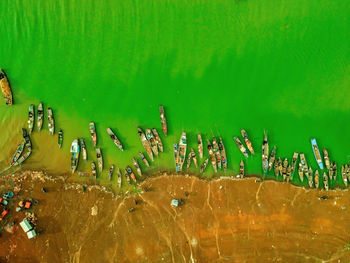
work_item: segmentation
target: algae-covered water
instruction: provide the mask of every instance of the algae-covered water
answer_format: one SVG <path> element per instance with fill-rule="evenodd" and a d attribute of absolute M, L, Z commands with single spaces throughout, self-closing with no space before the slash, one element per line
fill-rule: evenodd
<path fill-rule="evenodd" d="M 88 127 L 89 121 L 96 121 L 98 138 L 107 166 L 112 163 L 124 168 L 142 147 L 137 134 L 136 126 L 160 128 L 158 105 L 165 105 L 170 135 L 165 140 L 165 151 L 152 165 L 153 169 L 174 169 L 172 143 L 179 140 L 182 131 L 187 131 L 189 146 L 196 147 L 196 134 L 200 132 L 207 137 L 222 136 L 228 153 L 229 174 L 237 171 L 242 157 L 231 137 L 240 133 L 240 129 L 246 128 L 253 142 L 258 155 L 246 161 L 246 173 L 261 173 L 261 143 L 264 129 L 268 132 L 270 145 L 278 145 L 277 156 L 291 158 L 294 151 L 305 152 L 309 163 L 315 170 L 316 166 L 310 144 L 310 137 L 316 137 L 320 148 L 327 147 L 331 158 L 340 164 L 349 161 L 350 145 L 349 98 L 350 70 L 349 19 L 350 7 L 346 1 L 312 0 L 303 3 L 290 0 L 280 1 L 129 1 L 109 0 L 99 1 L 83 0 L 66 1 L 2 0 L 0 4 L 0 67 L 4 68 L 11 80 L 15 103 L 12 108 L 0 103 L 1 132 L 0 143 L 1 151 L 0 156 L 1 166 L 5 169 L 21 137 L 20 128 L 26 126 L 27 110 L 30 103 L 37 105 L 40 101 L 53 108 L 58 129 L 64 129 L 64 143 L 62 151 L 57 148 L 57 133 L 53 139 L 48 134 L 46 121 L 42 133 L 33 133 L 34 151 L 23 167 L 62 172 L 69 171 L 69 147 L 74 137 L 85 137 L 90 157 L 94 155 Z M 122 153 L 115 147 L 105 131 L 107 127 L 113 128 L 127 149 Z M 80 165 L 79 170 L 86 171 L 89 166 Z M 213 170 L 210 166 L 205 176 L 210 176 Z M 102 178 L 107 176 L 106 170 Z"/>

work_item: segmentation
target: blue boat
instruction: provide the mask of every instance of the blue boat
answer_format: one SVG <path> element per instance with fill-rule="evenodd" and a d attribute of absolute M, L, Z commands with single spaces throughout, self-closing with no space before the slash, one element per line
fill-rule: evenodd
<path fill-rule="evenodd" d="M 174 154 L 174 158 L 175 162 L 176 172 L 179 172 L 178 157 L 178 147 L 177 143 L 174 143 L 173 146 Z"/>
<path fill-rule="evenodd" d="M 324 168 L 320 152 L 315 138 L 312 138 L 311 141 L 312 147 L 314 154 L 316 160 L 321 170 L 325 169 Z"/>

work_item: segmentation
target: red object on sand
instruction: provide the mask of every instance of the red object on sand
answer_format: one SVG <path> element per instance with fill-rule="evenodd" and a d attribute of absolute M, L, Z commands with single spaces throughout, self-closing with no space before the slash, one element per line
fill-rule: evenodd
<path fill-rule="evenodd" d="M 31 202 L 26 202 L 25 204 L 25 208 L 28 208 L 26 209 L 30 208 L 31 204 Z"/>
<path fill-rule="evenodd" d="M 4 218 L 8 212 L 8 210 L 4 210 L 1 214 L 1 218 Z"/>

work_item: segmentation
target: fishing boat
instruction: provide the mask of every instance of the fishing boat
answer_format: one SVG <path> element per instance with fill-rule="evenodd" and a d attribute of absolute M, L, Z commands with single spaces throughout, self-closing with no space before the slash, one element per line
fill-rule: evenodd
<path fill-rule="evenodd" d="M 325 148 L 323 149 L 324 157 L 325 165 L 328 171 L 329 169 L 330 171 L 330 161 L 327 149 Z"/>
<path fill-rule="evenodd" d="M 164 108 L 161 104 L 159 107 L 160 115 L 160 119 L 163 132 L 166 137 L 167 135 L 167 123 L 165 115 Z"/>
<path fill-rule="evenodd" d="M 97 137 L 95 124 L 94 122 L 90 122 L 89 125 L 89 129 L 92 141 L 94 147 L 96 147 L 97 143 Z"/>
<path fill-rule="evenodd" d="M 128 167 L 127 165 L 126 170 L 131 179 L 136 183 L 136 179 L 135 175 L 129 165 Z"/>
<path fill-rule="evenodd" d="M 112 178 L 112 177 L 114 170 L 114 165 L 112 164 L 109 169 L 108 176 L 108 177 L 109 182 Z"/>
<path fill-rule="evenodd" d="M 219 148 L 221 156 L 221 161 L 225 172 L 227 169 L 227 160 L 225 148 L 221 137 L 219 139 Z"/>
<path fill-rule="evenodd" d="M 207 140 L 207 145 L 209 157 L 215 173 L 217 172 L 217 168 L 216 159 L 213 151 L 212 146 L 209 140 Z"/>
<path fill-rule="evenodd" d="M 146 166 L 149 167 L 149 163 L 148 160 L 147 160 L 142 152 L 139 152 L 138 154 L 141 159 Z"/>
<path fill-rule="evenodd" d="M 198 134 L 197 137 L 198 146 L 198 150 L 200 158 L 201 160 L 203 157 L 203 143 L 201 134 Z"/>
<path fill-rule="evenodd" d="M 61 148 L 63 143 L 63 132 L 61 128 L 58 134 L 58 144 L 59 148 Z"/>
<path fill-rule="evenodd" d="M 274 163 L 274 174 L 276 178 L 279 176 L 279 166 L 278 168 L 279 165 L 277 159 Z"/>
<path fill-rule="evenodd" d="M 262 167 L 264 175 L 265 176 L 267 175 L 268 171 L 268 166 L 269 148 L 267 136 L 267 134 L 264 130 L 264 139 L 262 145 Z"/>
<path fill-rule="evenodd" d="M 173 146 L 174 158 L 176 170 L 176 172 L 179 172 L 178 156 L 178 147 L 177 143 L 174 143 Z"/>
<path fill-rule="evenodd" d="M 333 170 L 332 168 L 333 172 L 333 180 L 336 180 L 337 174 L 337 166 L 336 162 L 333 162 Z"/>
<path fill-rule="evenodd" d="M 178 163 L 179 167 L 179 171 L 182 171 L 183 163 L 184 165 L 185 160 L 187 145 L 186 133 L 184 132 L 183 132 L 180 139 L 179 144 L 178 159 L 179 159 Z"/>
<path fill-rule="evenodd" d="M 96 154 L 98 165 L 99 172 L 101 173 L 103 169 L 103 157 L 101 151 L 101 149 L 100 148 L 96 148 Z"/>
<path fill-rule="evenodd" d="M 216 159 L 216 164 L 217 162 L 218 169 L 221 169 L 222 165 L 221 162 L 221 155 L 218 144 L 216 138 L 217 137 L 213 137 L 212 141 L 213 145 L 213 148 Z"/>
<path fill-rule="evenodd" d="M 303 183 L 304 175 L 304 169 L 302 164 L 300 162 L 299 165 L 298 172 L 301 183 L 302 181 Z"/>
<path fill-rule="evenodd" d="M 142 172 L 140 167 L 136 159 L 137 158 L 132 158 L 132 161 L 135 168 L 139 176 L 142 176 Z"/>
<path fill-rule="evenodd" d="M 315 138 L 312 138 L 311 141 L 312 147 L 315 157 L 316 160 L 321 170 L 323 170 L 324 169 L 322 160 L 320 152 Z"/>
<path fill-rule="evenodd" d="M 43 108 L 43 104 L 41 101 L 38 106 L 37 113 L 37 128 L 39 132 L 41 131 L 43 123 L 44 113 Z"/>
<path fill-rule="evenodd" d="M 117 174 L 117 183 L 119 188 L 121 188 L 122 184 L 121 172 L 119 168 L 118 167 Z"/>
<path fill-rule="evenodd" d="M 333 171 L 333 165 L 331 162 L 328 172 L 329 172 L 329 177 L 331 181 L 333 178 L 334 169 Z"/>
<path fill-rule="evenodd" d="M 14 165 L 22 165 L 23 162 L 27 159 L 28 159 L 31 154 L 32 150 L 32 146 L 28 133 L 26 129 L 22 128 L 22 135 L 24 139 L 25 145 L 25 146 L 27 149 L 28 150 L 24 153 L 22 155 L 17 161 Z"/>
<path fill-rule="evenodd" d="M 323 177 L 324 188 L 327 192 L 329 190 L 328 177 L 326 173 L 327 172 L 324 172 Z"/>
<path fill-rule="evenodd" d="M 111 129 L 112 128 L 107 128 L 107 132 L 110 137 L 116 146 L 122 151 L 123 151 L 123 147 L 121 142 L 115 134 Z"/>
<path fill-rule="evenodd" d="M 73 175 L 78 166 L 79 158 L 80 148 L 79 144 L 78 139 L 74 139 L 71 146 L 70 151 L 72 153 L 71 160 L 71 171 Z"/>
<path fill-rule="evenodd" d="M 307 175 L 309 187 L 312 188 L 313 186 L 313 175 L 312 177 L 313 173 L 312 169 L 313 168 L 309 167 L 308 172 L 308 177 Z"/>
<path fill-rule="evenodd" d="M 130 179 L 127 169 L 124 170 L 124 175 L 128 184 L 130 185 L 131 181 L 130 183 Z"/>
<path fill-rule="evenodd" d="M 314 177 L 315 187 L 318 188 L 319 188 L 319 181 L 320 183 L 319 178 L 319 171 L 317 170 L 316 169 Z"/>
<path fill-rule="evenodd" d="M 350 181 L 350 167 L 347 163 L 345 166 L 346 173 L 347 179 L 348 184 Z"/>
<path fill-rule="evenodd" d="M 147 139 L 143 131 L 140 127 L 136 128 L 138 129 L 138 134 L 140 138 L 142 144 L 147 153 L 151 160 L 152 161 L 154 160 L 152 151 L 150 142 Z"/>
<path fill-rule="evenodd" d="M 345 186 L 347 187 L 348 183 L 347 177 L 346 170 L 344 165 L 342 165 L 341 169 L 342 179 Z"/>
<path fill-rule="evenodd" d="M 242 143 L 237 136 L 234 136 L 233 138 L 237 146 L 244 156 L 248 158 L 248 153 L 246 149 Z"/>
<path fill-rule="evenodd" d="M 193 148 L 191 148 L 191 153 L 194 164 L 196 168 L 198 168 L 198 164 L 197 159 L 195 152 Z"/>
<path fill-rule="evenodd" d="M 97 177 L 97 172 L 96 165 L 94 161 L 91 162 L 91 168 L 92 174 L 96 179 Z"/>
<path fill-rule="evenodd" d="M 159 151 L 162 152 L 163 152 L 163 145 L 159 135 L 156 129 L 154 128 L 152 128 L 152 132 L 155 138 L 156 142 L 158 146 Z"/>
<path fill-rule="evenodd" d="M 14 165 L 22 165 L 25 160 L 28 159 L 31 154 L 31 150 L 29 151 L 27 151 L 24 153 L 23 154 L 17 161 L 18 162 Z"/>
<path fill-rule="evenodd" d="M 157 142 L 150 129 L 146 129 L 145 132 L 146 137 L 147 139 L 150 143 L 152 151 L 156 156 L 158 155 L 158 151 Z"/>
<path fill-rule="evenodd" d="M 186 166 L 187 169 L 189 169 L 191 163 L 192 157 L 192 155 L 191 150 L 188 154 Z"/>
<path fill-rule="evenodd" d="M 240 172 L 239 177 L 242 179 L 244 176 L 244 162 L 245 161 L 241 160 L 240 165 Z"/>
<path fill-rule="evenodd" d="M 209 161 L 209 158 L 207 158 L 201 166 L 200 169 L 200 173 L 203 173 L 207 166 Z"/>
<path fill-rule="evenodd" d="M 50 135 L 52 135 L 53 136 L 55 129 L 54 121 L 53 112 L 51 108 L 48 108 L 48 127 Z"/>
<path fill-rule="evenodd" d="M 33 130 L 34 126 L 34 106 L 32 103 L 29 107 L 28 116 L 28 128 L 30 134 Z"/>
<path fill-rule="evenodd" d="M 299 155 L 297 152 L 294 152 L 293 154 L 291 166 L 291 173 L 293 176 L 296 167 L 296 163 Z"/>
<path fill-rule="evenodd" d="M 24 149 L 25 145 L 25 141 L 24 140 L 19 144 L 18 145 L 16 151 L 11 160 L 10 165 L 11 166 L 15 165 L 17 161 L 20 157 Z"/>
<path fill-rule="evenodd" d="M 241 134 L 248 149 L 251 153 L 253 155 L 255 154 L 252 144 L 248 136 L 248 134 L 243 128 L 241 131 Z"/>
<path fill-rule="evenodd" d="M 7 77 L 5 73 L 1 68 L 0 70 L 0 85 L 3 96 L 7 105 L 12 105 L 13 103 L 12 91 L 11 90 L 10 84 Z"/>
<path fill-rule="evenodd" d="M 287 170 L 287 175 L 286 180 L 288 183 L 291 179 L 291 165 L 288 165 Z"/>
<path fill-rule="evenodd" d="M 288 160 L 286 157 L 283 162 L 282 169 L 283 182 L 284 181 L 285 181 L 287 177 Z"/>
<path fill-rule="evenodd" d="M 277 163 L 278 165 L 279 175 L 282 175 L 283 164 L 281 159 L 279 156 Z"/>
<path fill-rule="evenodd" d="M 274 146 L 271 152 L 270 157 L 268 161 L 269 161 L 268 168 L 269 172 L 271 170 L 275 161 L 276 155 L 276 146 Z"/>
<path fill-rule="evenodd" d="M 82 155 L 84 162 L 87 162 L 87 150 L 84 139 L 82 138 L 79 139 L 81 149 Z"/>

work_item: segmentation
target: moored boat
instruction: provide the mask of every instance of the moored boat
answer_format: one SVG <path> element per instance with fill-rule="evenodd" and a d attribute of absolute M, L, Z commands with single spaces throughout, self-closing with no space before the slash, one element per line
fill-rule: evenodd
<path fill-rule="evenodd" d="M 138 154 L 141 159 L 146 166 L 149 167 L 149 163 L 148 160 L 147 160 L 142 152 L 139 152 Z"/>
<path fill-rule="evenodd" d="M 248 136 L 248 134 L 243 128 L 241 131 L 241 134 L 248 149 L 251 153 L 253 155 L 255 154 L 252 144 Z"/>
<path fill-rule="evenodd" d="M 329 169 L 330 171 L 330 161 L 327 149 L 325 147 L 323 150 L 324 155 L 324 159 L 325 165 L 328 171 Z"/>
<path fill-rule="evenodd" d="M 272 168 L 275 161 L 276 155 L 276 146 L 274 146 L 271 152 L 270 157 L 268 161 L 269 162 L 268 167 L 269 172 Z"/>
<path fill-rule="evenodd" d="M 134 173 L 130 167 L 131 166 L 127 166 L 126 169 L 127 172 L 131 179 L 136 183 L 136 178 Z"/>
<path fill-rule="evenodd" d="M 48 127 L 50 135 L 52 135 L 53 136 L 55 129 L 54 121 L 53 112 L 51 108 L 48 108 Z"/>
<path fill-rule="evenodd" d="M 179 171 L 182 171 L 183 163 L 184 165 L 185 160 L 187 145 L 186 133 L 184 132 L 183 132 L 180 139 L 179 144 L 178 159 Z"/>
<path fill-rule="evenodd" d="M 32 103 L 29 107 L 28 116 L 28 128 L 30 134 L 33 130 L 34 126 L 34 106 Z"/>
<path fill-rule="evenodd" d="M 316 169 L 314 177 L 315 187 L 318 188 L 319 188 L 319 181 L 320 183 L 319 178 L 319 171 L 317 170 Z"/>
<path fill-rule="evenodd" d="M 347 179 L 348 184 L 350 181 L 350 167 L 347 163 L 345 166 L 345 168 Z"/>
<path fill-rule="evenodd" d="M 84 139 L 82 138 L 79 139 L 79 140 L 81 148 L 81 151 L 84 162 L 87 162 L 87 157 L 88 159 L 87 154 L 87 150 Z"/>
<path fill-rule="evenodd" d="M 186 165 L 186 168 L 189 169 L 191 162 L 192 158 L 192 155 L 191 150 L 188 154 Z"/>
<path fill-rule="evenodd" d="M 154 160 L 152 151 L 150 142 L 147 140 L 146 136 L 143 131 L 140 127 L 136 128 L 138 129 L 138 134 L 140 138 L 142 144 L 147 153 L 151 160 L 152 161 Z"/>
<path fill-rule="evenodd" d="M 283 181 L 286 181 L 287 176 L 288 160 L 289 159 L 285 158 L 282 165 L 282 171 Z"/>
<path fill-rule="evenodd" d="M 248 153 L 246 149 L 242 143 L 237 136 L 234 136 L 233 138 L 237 146 L 243 155 L 248 158 Z"/>
<path fill-rule="evenodd" d="M 200 168 L 200 173 L 203 173 L 207 166 L 209 161 L 209 158 L 207 158 L 203 163 Z"/>
<path fill-rule="evenodd" d="M 178 156 L 178 147 L 177 143 L 174 143 L 173 145 L 174 159 L 176 170 L 176 172 L 179 172 Z"/>
<path fill-rule="evenodd" d="M 25 143 L 25 147 L 27 148 L 27 151 L 23 153 L 14 165 L 22 165 L 23 162 L 27 159 L 28 159 L 31 154 L 32 150 L 32 146 L 28 133 L 26 129 L 22 128 L 22 135 L 24 139 Z"/>
<path fill-rule="evenodd" d="M 209 157 L 215 173 L 216 171 L 217 173 L 217 169 L 216 160 L 212 147 L 212 146 L 209 140 L 207 140 L 207 145 Z"/>
<path fill-rule="evenodd" d="M 226 154 L 225 147 L 223 143 L 221 136 L 219 139 L 219 148 L 221 156 L 221 161 L 225 172 L 227 169 L 227 159 Z"/>
<path fill-rule="evenodd" d="M 312 147 L 315 157 L 316 160 L 321 170 L 323 170 L 324 169 L 321 155 L 315 138 L 312 138 L 311 141 Z"/>
<path fill-rule="evenodd" d="M 145 129 L 145 134 L 147 139 L 150 143 L 152 151 L 157 157 L 158 154 L 158 149 L 156 140 L 153 135 L 153 134 L 150 129 Z"/>
<path fill-rule="evenodd" d="M 165 115 L 164 107 L 161 104 L 159 107 L 160 115 L 160 119 L 163 132 L 166 137 L 167 135 L 167 123 Z"/>
<path fill-rule="evenodd" d="M 96 154 L 98 165 L 99 172 L 101 173 L 103 169 L 103 158 L 102 153 L 100 148 L 96 148 Z"/>
<path fill-rule="evenodd" d="M 333 165 L 331 162 L 328 172 L 329 172 L 329 177 L 331 181 L 333 178 L 334 169 L 333 171 Z"/>
<path fill-rule="evenodd" d="M 323 177 L 324 188 L 327 192 L 329 190 L 328 177 L 326 173 L 327 172 L 324 172 Z"/>
<path fill-rule="evenodd" d="M 203 157 L 203 143 L 201 134 L 198 134 L 197 137 L 198 146 L 198 150 L 200 158 L 201 160 Z"/>
<path fill-rule="evenodd" d="M 313 186 L 313 175 L 312 177 L 313 173 L 312 169 L 310 166 L 308 170 L 308 175 L 307 175 L 309 187 L 312 188 Z"/>
<path fill-rule="evenodd" d="M 117 173 L 117 183 L 119 188 L 121 188 L 122 184 L 122 180 L 121 176 L 122 178 L 120 168 L 118 168 Z"/>
<path fill-rule="evenodd" d="M 293 154 L 291 166 L 291 173 L 293 176 L 296 167 L 296 163 L 299 155 L 297 152 L 294 152 Z"/>
<path fill-rule="evenodd" d="M 266 176 L 268 172 L 268 166 L 269 148 L 267 136 L 267 134 L 264 130 L 264 137 L 262 145 L 262 167 L 264 176 Z"/>
<path fill-rule="evenodd" d="M 63 132 L 61 128 L 58 134 L 58 144 L 59 148 L 61 148 L 63 143 Z"/>
<path fill-rule="evenodd" d="M 304 171 L 303 167 L 301 163 L 299 163 L 298 173 L 299 175 L 300 181 L 303 182 L 304 176 Z"/>
<path fill-rule="evenodd" d="M 0 71 L 0 87 L 6 104 L 8 105 L 12 105 L 13 103 L 13 98 L 11 89 L 9 81 L 5 73 L 1 68 Z"/>
<path fill-rule="evenodd" d="M 288 165 L 287 169 L 287 173 L 286 180 L 288 183 L 291 179 L 291 165 Z"/>
<path fill-rule="evenodd" d="M 274 174 L 276 178 L 279 176 L 279 166 L 278 168 L 279 165 L 277 159 L 274 163 Z"/>
<path fill-rule="evenodd" d="M 221 160 L 221 155 L 218 144 L 216 138 L 217 137 L 213 137 L 212 142 L 214 144 L 212 144 L 214 152 L 216 158 L 216 162 L 219 170 L 220 168 L 221 170 L 222 165 Z"/>
<path fill-rule="evenodd" d="M 110 137 L 116 146 L 122 151 L 123 151 L 123 147 L 121 142 L 115 134 L 111 129 L 112 128 L 107 128 L 107 132 Z"/>
<path fill-rule="evenodd" d="M 94 147 L 96 147 L 97 143 L 97 137 L 95 124 L 94 122 L 90 122 L 89 124 L 89 128 L 90 134 L 92 141 Z"/>
<path fill-rule="evenodd" d="M 78 139 L 74 139 L 71 146 L 70 151 L 72 153 L 71 160 L 71 171 L 73 175 L 78 166 L 79 158 L 80 148 L 79 144 Z"/>
<path fill-rule="evenodd" d="M 92 161 L 91 164 L 91 170 L 92 174 L 96 179 L 97 177 L 97 172 L 96 165 L 94 161 Z"/>
<path fill-rule="evenodd" d="M 108 177 L 109 182 L 112 178 L 114 170 L 114 165 L 112 164 L 109 169 L 108 176 Z"/>
<path fill-rule="evenodd" d="M 152 132 L 153 134 L 155 139 L 158 146 L 159 151 L 162 152 L 163 152 L 163 145 L 160 137 L 156 129 L 154 128 L 153 127 Z"/>
<path fill-rule="evenodd" d="M 130 183 L 130 179 L 127 169 L 124 170 L 124 175 L 126 180 L 129 185 L 130 185 L 131 181 Z"/>
<path fill-rule="evenodd" d="M 195 152 L 193 148 L 191 148 L 191 153 L 194 164 L 196 168 L 198 168 L 198 164 L 197 159 Z"/>
<path fill-rule="evenodd" d="M 132 158 L 132 161 L 137 173 L 138 173 L 139 176 L 142 176 L 142 172 L 140 167 L 136 159 L 137 158 Z"/>
<path fill-rule="evenodd" d="M 25 147 L 25 142 L 24 140 L 19 144 L 18 145 L 16 151 L 11 160 L 10 165 L 11 166 L 15 165 L 17 161 L 20 157 Z"/>
<path fill-rule="evenodd" d="M 37 128 L 39 132 L 41 131 L 43 124 L 44 113 L 43 108 L 43 104 L 44 103 L 40 102 L 37 109 Z"/>
<path fill-rule="evenodd" d="M 279 156 L 277 163 L 278 165 L 279 175 L 282 175 L 283 164 L 281 159 Z"/>
<path fill-rule="evenodd" d="M 244 177 L 244 162 L 241 158 L 240 167 L 240 172 L 239 177 L 242 178 Z"/>
<path fill-rule="evenodd" d="M 337 166 L 336 162 L 333 162 L 333 180 L 336 180 L 337 174 Z"/>
<path fill-rule="evenodd" d="M 341 169 L 342 179 L 345 186 L 347 187 L 348 183 L 347 177 L 346 170 L 344 165 L 342 165 Z"/>

